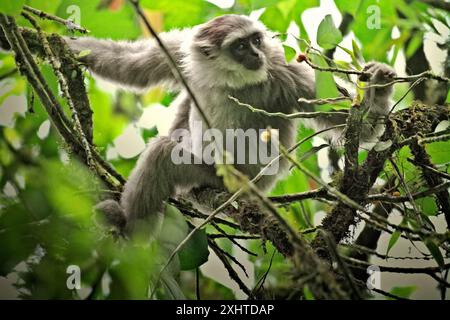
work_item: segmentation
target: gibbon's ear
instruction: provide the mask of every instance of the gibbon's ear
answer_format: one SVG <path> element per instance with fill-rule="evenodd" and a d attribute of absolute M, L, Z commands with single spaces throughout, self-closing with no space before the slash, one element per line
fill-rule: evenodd
<path fill-rule="evenodd" d="M 197 48 L 199 48 L 198 50 L 200 51 L 202 55 L 209 59 L 213 59 L 217 57 L 218 56 L 218 52 L 217 48 L 213 45 L 202 45 Z"/>
<path fill-rule="evenodd" d="M 215 45 L 208 43 L 210 42 L 204 41 L 202 41 L 195 44 L 195 49 L 204 56 L 209 59 L 210 59 L 214 58 L 217 54 L 217 50 Z"/>
<path fill-rule="evenodd" d="M 212 52 L 212 48 L 209 46 L 200 46 L 199 49 L 200 52 L 207 57 L 210 57 Z"/>

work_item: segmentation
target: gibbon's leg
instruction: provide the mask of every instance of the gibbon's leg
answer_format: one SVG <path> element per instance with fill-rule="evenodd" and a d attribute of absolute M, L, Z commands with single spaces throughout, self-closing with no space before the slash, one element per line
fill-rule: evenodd
<path fill-rule="evenodd" d="M 215 167 L 202 164 L 175 164 L 172 159 L 172 151 L 178 142 L 173 141 L 168 137 L 156 137 L 148 145 L 146 149 L 140 157 L 136 166 L 133 170 L 126 184 L 121 198 L 120 205 L 116 202 L 112 200 L 107 200 L 97 205 L 96 209 L 104 212 L 107 216 L 120 214 L 120 210 L 126 219 L 126 225 L 125 230 L 128 234 L 135 229 L 140 220 L 146 221 L 151 227 L 153 233 L 160 223 L 164 207 L 164 201 L 181 190 L 189 190 L 194 187 L 203 186 L 207 186 L 223 188 L 222 180 L 216 176 Z"/>

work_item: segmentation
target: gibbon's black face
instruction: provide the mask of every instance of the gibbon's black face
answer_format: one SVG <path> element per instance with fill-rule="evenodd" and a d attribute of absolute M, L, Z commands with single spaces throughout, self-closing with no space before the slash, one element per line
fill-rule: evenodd
<path fill-rule="evenodd" d="M 243 65 L 246 69 L 251 70 L 257 70 L 261 68 L 263 64 L 262 53 L 260 49 L 262 44 L 262 33 L 256 32 L 249 36 L 244 38 L 239 38 L 232 42 L 229 47 L 229 51 L 233 59 L 237 62 Z"/>

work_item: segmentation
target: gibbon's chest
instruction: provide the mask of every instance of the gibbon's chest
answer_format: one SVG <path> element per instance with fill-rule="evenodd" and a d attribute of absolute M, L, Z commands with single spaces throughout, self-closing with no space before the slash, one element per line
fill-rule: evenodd
<path fill-rule="evenodd" d="M 240 105 L 229 98 L 229 94 L 219 94 L 212 92 L 208 95 L 204 95 L 200 98 L 200 102 L 206 116 L 211 123 L 212 127 L 224 132 L 228 129 L 240 129 L 244 130 L 253 129 L 257 131 L 270 128 L 278 130 L 281 143 L 287 146 L 291 145 L 295 137 L 295 125 L 294 121 L 289 120 L 276 117 L 270 117 L 257 112 L 253 112 L 246 107 Z M 240 101 L 251 105 L 259 109 L 273 110 L 278 108 L 272 105 L 267 106 L 268 101 L 272 100 L 268 97 L 266 101 L 263 96 L 258 96 L 255 94 L 249 94 L 244 97 L 240 95 L 236 98 Z M 195 106 L 191 106 L 190 127 L 198 126 L 199 122 L 203 122 L 201 117 Z M 207 128 L 203 123 L 203 131 Z"/>

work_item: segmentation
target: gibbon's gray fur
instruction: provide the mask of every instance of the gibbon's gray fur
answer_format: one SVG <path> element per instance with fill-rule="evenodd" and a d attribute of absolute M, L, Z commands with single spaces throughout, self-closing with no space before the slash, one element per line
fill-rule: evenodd
<path fill-rule="evenodd" d="M 315 97 L 314 75 L 310 67 L 304 63 L 292 62 L 287 64 L 281 42 L 270 33 L 262 23 L 237 15 L 224 15 L 191 29 L 169 31 L 159 35 L 192 87 L 212 127 L 224 131 L 228 129 L 279 129 L 279 143 L 286 147 L 293 145 L 296 135 L 296 122 L 255 113 L 229 99 L 230 95 L 243 102 L 270 112 L 291 113 L 297 111 L 312 111 L 311 106 L 297 103 L 300 97 L 311 99 Z M 224 187 L 221 179 L 217 177 L 214 166 L 205 164 L 175 165 L 171 160 L 171 152 L 176 143 L 168 137 L 161 136 L 152 139 L 140 157 L 125 186 L 120 203 L 110 200 L 100 203 L 97 208 L 109 215 L 125 215 L 127 222 L 126 230 L 131 231 L 137 226 L 136 221 L 153 220 L 162 214 L 164 201 L 178 192 L 200 186 Z M 203 120 L 185 89 L 177 83 L 169 67 L 165 55 L 154 40 L 147 40 L 131 42 L 104 40 L 86 37 L 66 40 L 73 51 L 78 52 L 89 50 L 90 54 L 81 58 L 95 75 L 125 87 L 140 90 L 144 90 L 156 85 L 164 85 L 172 90 L 181 92 L 170 108 L 178 108 L 177 118 L 172 126 L 172 131 L 178 128 L 187 128 L 192 131 L 193 122 Z M 377 120 L 387 114 L 392 87 L 368 90 L 363 102 L 368 108 L 368 123 L 363 126 L 363 140 L 373 138 Z M 370 63 L 364 69 L 372 74 L 368 84 L 385 83 L 396 74 L 389 66 L 378 63 Z M 238 170 L 253 178 L 264 165 L 259 164 L 235 165 Z M 315 121 L 311 123 L 316 127 L 325 127 L 346 122 L 344 116 Z M 258 183 L 259 187 L 266 190 L 273 186 L 280 174 L 265 177 Z M 289 167 L 285 159 L 279 163 L 281 174 Z"/>

